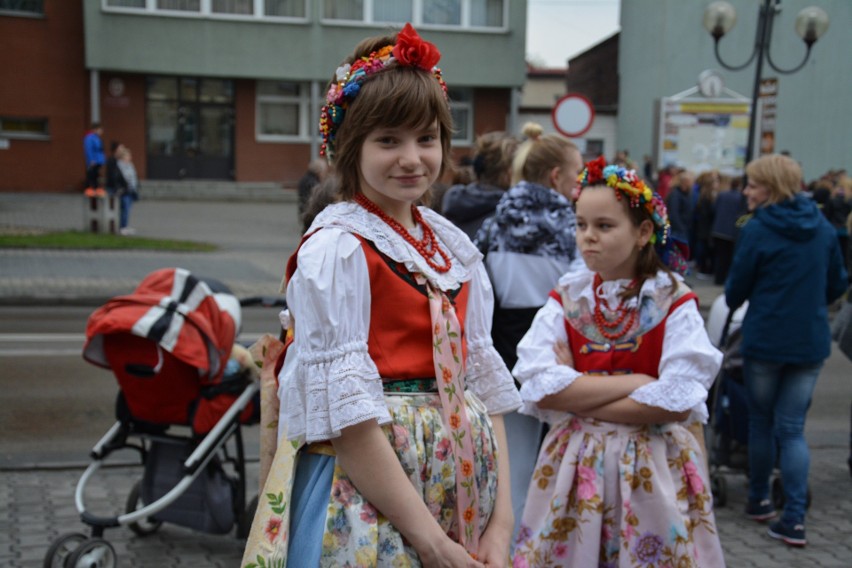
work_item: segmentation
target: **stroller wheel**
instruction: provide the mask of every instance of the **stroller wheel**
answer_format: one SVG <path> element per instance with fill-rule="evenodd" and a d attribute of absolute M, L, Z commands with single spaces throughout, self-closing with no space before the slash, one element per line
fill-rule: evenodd
<path fill-rule="evenodd" d="M 259 496 L 256 495 L 248 504 L 244 512 L 239 516 L 237 527 L 237 538 L 242 539 L 247 539 L 249 535 L 259 501 Z"/>
<path fill-rule="evenodd" d="M 61 535 L 54 541 L 46 552 L 43 567 L 46 568 L 64 568 L 66 560 L 77 547 L 89 537 L 81 533 L 66 533 Z"/>
<path fill-rule="evenodd" d="M 91 538 L 86 540 L 72 552 L 66 561 L 65 568 L 115 568 L 117 565 L 117 556 L 112 545 L 105 540 L 100 538 Z"/>
<path fill-rule="evenodd" d="M 151 518 L 147 518 L 127 525 L 137 535 L 143 537 L 151 535 L 159 529 L 163 521 L 158 521 Z M 140 480 L 135 483 L 128 496 L 125 508 L 125 513 L 131 513 L 141 508 L 146 504 L 143 500 L 142 495 L 142 481 Z"/>
<path fill-rule="evenodd" d="M 774 507 L 778 511 L 782 511 L 786 500 L 784 493 L 783 482 L 780 476 L 776 476 L 772 481 L 771 488 L 771 496 Z M 810 486 L 808 484 L 806 498 L 806 509 L 810 508 L 812 497 Z"/>
<path fill-rule="evenodd" d="M 717 474 L 712 474 L 710 478 L 711 490 L 714 500 L 714 506 L 719 507 L 724 507 L 727 502 L 727 481 L 723 475 L 716 473 Z"/>

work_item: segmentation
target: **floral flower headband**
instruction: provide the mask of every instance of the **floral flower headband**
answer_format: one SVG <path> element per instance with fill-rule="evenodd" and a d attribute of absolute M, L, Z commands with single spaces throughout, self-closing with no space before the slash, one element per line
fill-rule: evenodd
<path fill-rule="evenodd" d="M 326 97 L 326 102 L 321 111 L 319 127 L 323 140 L 320 150 L 322 156 L 333 156 L 336 132 L 343 121 L 347 110 L 357 96 L 362 85 L 369 76 L 379 72 L 395 62 L 399 65 L 418 68 L 431 72 L 440 85 L 446 98 L 448 89 L 441 75 L 441 70 L 436 66 L 441 56 L 437 46 L 422 39 L 409 22 L 397 36 L 396 44 L 385 46 L 357 60 L 351 64 L 347 63 L 337 68 L 335 82 L 331 84 Z"/>
<path fill-rule="evenodd" d="M 601 156 L 588 163 L 578 178 L 578 184 L 574 191 L 573 197 L 576 202 L 583 189 L 590 186 L 603 185 L 613 188 L 617 199 L 627 198 L 630 208 L 644 207 L 654 225 L 654 231 L 650 239 L 663 263 L 680 274 L 688 272 L 685 258 L 689 256 L 688 247 L 685 243 L 675 243 L 671 233 L 671 228 L 666 205 L 661 196 L 645 184 L 635 171 L 614 165 L 607 165 L 605 158 Z"/>
<path fill-rule="evenodd" d="M 648 213 L 656 229 L 650 240 L 651 244 L 664 243 L 670 238 L 671 229 L 666 206 L 661 196 L 646 185 L 642 179 L 637 176 L 635 171 L 614 165 L 606 165 L 605 157 L 601 156 L 588 163 L 578 177 L 578 184 L 573 196 L 576 202 L 585 186 L 605 185 L 614 189 L 616 197 L 620 200 L 623 196 L 627 198 L 630 208 L 643 207 Z"/>

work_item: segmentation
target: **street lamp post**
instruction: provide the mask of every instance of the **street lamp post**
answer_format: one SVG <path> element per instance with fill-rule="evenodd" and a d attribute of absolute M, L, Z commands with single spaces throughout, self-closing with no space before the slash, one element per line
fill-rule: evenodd
<path fill-rule="evenodd" d="M 813 45 L 828 29 L 829 19 L 825 11 L 818 7 L 813 6 L 802 9 L 796 17 L 795 28 L 796 32 L 806 44 L 806 52 L 802 61 L 796 66 L 789 69 L 782 69 L 773 62 L 769 49 L 771 40 L 774 16 L 781 10 L 781 0 L 761 0 L 754 49 L 748 60 L 739 65 L 730 65 L 723 60 L 719 51 L 719 44 L 722 37 L 733 28 L 736 21 L 736 11 L 729 1 L 720 0 L 710 3 L 705 10 L 703 22 L 704 26 L 714 39 L 714 51 L 717 61 L 728 70 L 735 71 L 744 69 L 756 59 L 755 76 L 751 101 L 750 120 L 745 160 L 746 165 L 753 159 L 756 126 L 757 108 L 764 58 L 775 71 L 781 74 L 792 74 L 801 69 L 807 62 Z"/>

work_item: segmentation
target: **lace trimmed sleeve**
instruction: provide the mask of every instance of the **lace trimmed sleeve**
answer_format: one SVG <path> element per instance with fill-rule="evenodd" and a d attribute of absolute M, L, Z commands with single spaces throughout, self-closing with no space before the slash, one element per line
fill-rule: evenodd
<path fill-rule="evenodd" d="M 537 313 L 529 330 L 517 346 L 518 361 L 513 370 L 514 375 L 522 385 L 520 391 L 524 404 L 519 412 L 533 416 L 552 424 L 564 418 L 567 413 L 540 409 L 536 404 L 546 396 L 557 393 L 571 385 L 581 374 L 571 367 L 559 363 L 553 350 L 555 342 L 568 342 L 563 310 L 561 303 L 549 297 L 547 302 Z"/>
<path fill-rule="evenodd" d="M 704 328 L 704 324 L 695 302 L 689 301 L 677 308 L 667 319 L 662 355 L 659 367 L 660 374 L 658 380 L 638 388 L 629 397 L 637 402 L 675 412 L 692 410 L 690 421 L 706 422 L 708 418 L 708 411 L 705 403 L 708 391 L 717 374 L 722 362 L 722 355 L 712 344 Z"/>
<path fill-rule="evenodd" d="M 522 403 L 511 375 L 502 359 L 493 346 L 491 335 L 491 320 L 493 312 L 493 293 L 483 264 L 479 263 L 472 276 L 465 325 L 465 333 L 468 348 L 466 381 L 468 386 L 484 403 L 490 414 L 502 414 L 518 409 Z"/>
<path fill-rule="evenodd" d="M 367 343 L 370 315 L 370 285 L 366 262 L 358 238 L 338 229 L 328 228 L 317 232 L 303 244 L 298 253 L 298 268 L 288 284 L 287 293 L 288 304 L 295 322 L 295 337 L 280 376 L 281 420 L 289 439 L 311 442 L 338 437 L 343 428 L 372 419 L 381 424 L 389 422 L 390 417 L 384 401 L 381 381 L 377 368 L 368 353 Z"/>

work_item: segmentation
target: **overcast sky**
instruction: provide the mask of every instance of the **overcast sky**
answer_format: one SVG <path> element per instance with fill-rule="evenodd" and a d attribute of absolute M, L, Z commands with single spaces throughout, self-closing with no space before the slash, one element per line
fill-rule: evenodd
<path fill-rule="evenodd" d="M 565 67 L 568 59 L 590 47 L 619 30 L 620 0 L 528 0 L 527 41 L 527 59 L 535 63 L 543 63 L 548 67 Z"/>

